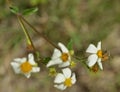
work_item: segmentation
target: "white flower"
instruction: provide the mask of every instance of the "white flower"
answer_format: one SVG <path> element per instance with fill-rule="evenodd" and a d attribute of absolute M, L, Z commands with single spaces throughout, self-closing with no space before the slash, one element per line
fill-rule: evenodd
<path fill-rule="evenodd" d="M 13 60 L 15 61 L 11 62 L 11 66 L 12 66 L 16 74 L 22 73 L 23 74 L 28 78 L 30 77 L 32 72 L 39 72 L 40 71 L 40 67 L 37 67 L 37 63 L 35 63 L 33 54 L 29 54 L 28 57 L 28 59 L 24 57 L 25 58 L 17 58 Z"/>
<path fill-rule="evenodd" d="M 53 86 L 61 90 L 65 90 L 67 87 L 71 87 L 74 83 L 75 85 L 76 79 L 75 73 L 71 73 L 71 70 L 68 68 L 64 68 L 66 69 L 62 69 L 62 72 L 64 73 L 58 73 L 55 78 L 54 83 L 56 84 Z"/>
<path fill-rule="evenodd" d="M 94 66 L 96 63 L 98 64 L 101 70 L 103 70 L 103 67 L 101 62 L 102 56 L 101 44 L 101 40 L 100 43 L 99 41 L 96 48 L 93 44 L 90 44 L 86 51 L 87 53 L 91 53 L 91 54 L 88 58 L 87 65 L 90 67 Z"/>
<path fill-rule="evenodd" d="M 69 52 L 69 51 L 62 43 L 58 43 L 58 45 L 62 51 L 62 52 L 59 50 L 55 48 L 54 51 L 54 52 L 50 61 L 48 62 L 47 67 L 51 67 L 50 66 L 58 64 L 60 68 L 61 67 L 65 67 L 70 65 L 71 58 Z"/>

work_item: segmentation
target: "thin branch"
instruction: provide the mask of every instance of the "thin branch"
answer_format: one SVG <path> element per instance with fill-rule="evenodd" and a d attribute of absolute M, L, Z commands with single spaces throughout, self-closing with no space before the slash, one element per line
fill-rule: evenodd
<path fill-rule="evenodd" d="M 36 29 L 34 29 L 36 28 L 32 26 L 25 18 L 20 15 L 17 15 L 27 24 L 39 35 L 52 45 L 54 47 L 58 49 L 62 52 L 63 51 L 59 48 L 61 47 L 59 47 L 49 40 L 46 36 L 41 33 Z"/>
<path fill-rule="evenodd" d="M 35 51 L 35 48 L 29 34 L 21 18 L 22 17 L 17 16 L 19 22 L 22 28 L 27 40 L 27 44 L 31 46 L 32 46 L 32 47 Z"/>

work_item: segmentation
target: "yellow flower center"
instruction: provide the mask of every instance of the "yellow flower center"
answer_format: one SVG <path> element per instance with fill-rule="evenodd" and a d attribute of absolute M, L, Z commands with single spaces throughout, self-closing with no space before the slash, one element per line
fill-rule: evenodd
<path fill-rule="evenodd" d="M 98 50 L 97 54 L 99 58 L 102 58 L 102 50 Z"/>
<path fill-rule="evenodd" d="M 69 56 L 68 55 L 67 53 L 62 53 L 61 58 L 63 61 L 64 62 L 66 62 L 67 61 Z"/>
<path fill-rule="evenodd" d="M 65 86 L 70 87 L 72 86 L 72 83 L 71 78 L 67 78 L 64 83 Z"/>
<path fill-rule="evenodd" d="M 32 65 L 27 61 L 23 63 L 22 63 L 20 67 L 22 72 L 25 73 L 27 73 L 32 70 Z"/>

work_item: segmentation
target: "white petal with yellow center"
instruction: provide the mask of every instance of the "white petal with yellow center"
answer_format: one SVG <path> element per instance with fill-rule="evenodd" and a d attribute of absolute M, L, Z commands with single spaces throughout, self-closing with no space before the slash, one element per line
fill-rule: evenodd
<path fill-rule="evenodd" d="M 101 42 L 102 41 L 98 42 L 97 46 L 97 50 L 101 50 Z"/>
<path fill-rule="evenodd" d="M 99 57 L 97 62 L 101 70 L 103 70 L 102 62 L 101 61 L 101 57 L 100 59 Z"/>
<path fill-rule="evenodd" d="M 62 60 L 59 58 L 55 58 L 57 59 L 53 59 L 48 62 L 47 67 L 49 67 L 53 65 L 60 64 L 62 63 Z"/>
<path fill-rule="evenodd" d="M 87 65 L 90 67 L 91 67 L 97 62 L 98 56 L 95 54 L 93 54 L 88 57 Z"/>
<path fill-rule="evenodd" d="M 70 78 L 66 78 L 64 82 L 64 85 L 67 87 L 71 87 L 72 85 L 72 79 Z"/>
<path fill-rule="evenodd" d="M 68 61 L 64 62 L 63 61 L 60 65 L 59 63 L 59 67 L 65 67 L 70 65 L 70 62 Z"/>
<path fill-rule="evenodd" d="M 28 61 L 31 65 L 35 65 L 37 63 L 35 63 L 33 54 L 29 54 L 28 57 Z"/>
<path fill-rule="evenodd" d="M 54 83 L 61 83 L 65 81 L 65 78 L 63 74 L 62 73 L 58 73 L 55 78 Z"/>
<path fill-rule="evenodd" d="M 23 74 L 28 78 L 30 78 L 31 74 L 29 73 L 25 73 L 27 74 Z"/>
<path fill-rule="evenodd" d="M 59 41 L 58 45 L 61 49 L 63 53 L 68 53 L 69 52 L 67 48 L 61 43 Z"/>
<path fill-rule="evenodd" d="M 65 67 L 69 65 L 70 65 L 71 58 L 70 57 L 68 50 L 62 43 L 58 43 L 58 45 L 62 51 L 62 52 L 59 50 L 55 48 L 54 51 L 54 52 L 50 61 L 48 62 L 47 67 L 49 67 L 53 65 L 59 65 L 59 67 Z"/>
<path fill-rule="evenodd" d="M 55 48 L 53 53 L 52 58 L 53 59 L 59 58 L 61 55 L 61 54 L 60 50 L 59 50 Z"/>
<path fill-rule="evenodd" d="M 76 79 L 75 73 L 72 74 L 72 76 L 71 76 L 71 72 L 70 68 L 66 68 L 62 69 L 62 71 L 64 73 L 58 73 L 54 81 L 54 83 L 58 83 L 53 86 L 61 90 L 63 90 L 67 88 L 67 87 L 71 87 L 74 83 L 75 85 Z"/>
<path fill-rule="evenodd" d="M 71 78 L 72 80 L 72 84 L 75 84 L 76 80 L 76 76 L 75 73 L 73 73 Z"/>
<path fill-rule="evenodd" d="M 11 62 L 11 65 L 15 73 L 19 74 L 20 72 L 20 67 L 19 69 L 20 64 L 15 62 Z"/>
<path fill-rule="evenodd" d="M 40 71 L 40 67 L 32 67 L 32 72 L 39 72 Z"/>
<path fill-rule="evenodd" d="M 86 52 L 89 53 L 97 53 L 97 48 L 92 44 L 90 44 L 87 49 Z"/>
<path fill-rule="evenodd" d="M 63 84 L 58 84 L 60 85 L 55 85 L 53 86 L 61 90 L 65 90 L 66 88 L 67 87 Z"/>
<path fill-rule="evenodd" d="M 17 58 L 15 59 L 14 60 L 14 61 L 20 64 L 25 62 L 27 59 L 25 58 Z"/>
<path fill-rule="evenodd" d="M 20 65 L 21 72 L 24 73 L 29 73 L 32 69 L 32 65 L 27 61 L 23 63 Z"/>
<path fill-rule="evenodd" d="M 62 69 L 63 75 L 64 73 L 65 78 L 70 78 L 71 76 L 71 70 L 68 68 L 64 68 L 66 69 Z"/>
<path fill-rule="evenodd" d="M 28 57 L 28 62 L 26 58 L 18 58 L 14 59 L 14 62 L 11 62 L 11 66 L 12 66 L 15 72 L 16 73 L 20 73 L 24 74 L 28 79 L 31 75 L 31 72 L 39 72 L 40 70 L 40 68 L 36 66 L 38 64 L 35 63 L 33 54 L 29 54 Z"/>

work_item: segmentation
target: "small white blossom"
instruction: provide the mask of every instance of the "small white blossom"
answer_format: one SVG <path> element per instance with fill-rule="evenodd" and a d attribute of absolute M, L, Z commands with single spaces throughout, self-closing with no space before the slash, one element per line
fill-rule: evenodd
<path fill-rule="evenodd" d="M 94 66 L 96 63 L 98 64 L 101 70 L 103 70 L 102 61 L 101 63 L 102 55 L 101 44 L 101 40 L 100 43 L 99 41 L 96 48 L 93 44 L 91 44 L 89 45 L 86 51 L 86 52 L 91 54 L 88 58 L 87 65 L 90 67 Z"/>
<path fill-rule="evenodd" d="M 62 72 L 64 73 L 58 73 L 55 78 L 54 83 L 56 84 L 53 86 L 61 90 L 65 90 L 67 87 L 71 87 L 74 83 L 75 85 L 76 80 L 76 76 L 75 73 L 71 73 L 71 70 L 68 68 L 64 68 L 66 69 L 62 69 Z"/>
<path fill-rule="evenodd" d="M 54 51 L 54 52 L 50 61 L 48 62 L 47 67 L 49 67 L 53 65 L 57 65 L 58 63 L 59 67 L 65 67 L 70 65 L 71 57 L 69 53 L 69 51 L 62 43 L 58 43 L 58 45 L 62 51 L 62 52 L 59 50 L 55 48 Z"/>
<path fill-rule="evenodd" d="M 35 72 L 39 72 L 40 71 L 40 67 L 37 67 L 37 63 L 35 63 L 33 54 L 29 54 L 28 56 L 28 60 L 26 57 L 22 58 L 17 58 L 13 60 L 15 61 L 11 62 L 11 66 L 12 66 L 14 71 L 15 71 L 16 74 L 18 74 L 22 73 L 23 74 L 28 78 L 30 77 L 32 72 L 34 73 Z"/>

